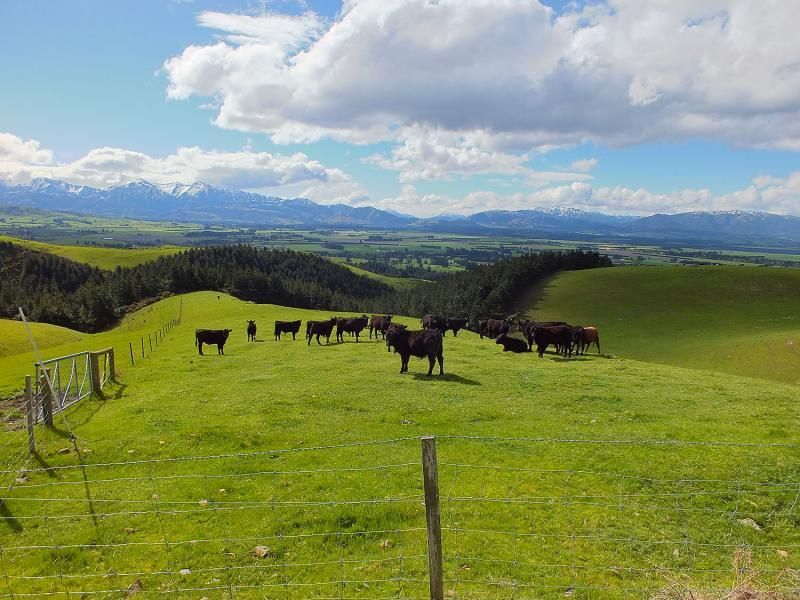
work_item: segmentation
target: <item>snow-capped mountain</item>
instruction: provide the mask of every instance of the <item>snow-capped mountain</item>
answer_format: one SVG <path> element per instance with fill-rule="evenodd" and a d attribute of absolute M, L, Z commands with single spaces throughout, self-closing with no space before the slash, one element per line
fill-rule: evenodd
<path fill-rule="evenodd" d="M 449 213 L 423 219 L 400 213 L 367 206 L 357 207 L 342 204 L 322 205 L 305 198 L 285 199 L 201 183 L 185 184 L 180 183 L 158 184 L 137 180 L 104 189 L 76 185 L 52 179 L 35 179 L 28 184 L 16 185 L 0 181 L 0 205 L 112 217 L 207 223 L 299 227 L 365 227 L 379 229 L 412 229 L 436 232 L 501 234 L 602 236 L 632 239 L 749 241 L 759 239 L 800 241 L 800 218 L 760 212 L 735 211 L 658 214 L 646 217 L 611 215 L 568 207 L 539 208 L 513 211 L 495 210 L 481 212 L 467 216 Z"/>

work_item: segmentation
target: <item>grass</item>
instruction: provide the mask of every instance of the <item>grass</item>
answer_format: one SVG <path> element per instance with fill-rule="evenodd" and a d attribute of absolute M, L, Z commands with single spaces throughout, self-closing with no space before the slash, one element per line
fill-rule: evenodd
<path fill-rule="evenodd" d="M 356 274 L 364 276 L 380 281 L 397 289 L 403 289 L 413 287 L 421 283 L 426 283 L 427 281 L 423 279 L 406 277 L 396 277 L 388 276 L 372 272 L 347 263 L 340 259 L 333 258 L 332 260 L 338 264 L 345 267 Z"/>
<path fill-rule="evenodd" d="M 528 309 L 527 314 L 540 320 L 565 320 L 570 323 L 599 326 L 603 351 L 614 355 L 643 361 L 710 370 L 796 384 L 800 382 L 800 314 L 796 311 L 800 294 L 800 270 L 741 266 L 736 267 L 626 267 L 562 273 L 536 288 L 520 304 Z"/>
<path fill-rule="evenodd" d="M 374 341 L 324 345 L 272 340 L 269 324 L 275 319 L 326 317 L 332 313 L 245 303 L 212 292 L 183 296 L 183 323 L 151 354 L 131 368 L 125 342 L 177 313 L 179 298 L 169 298 L 129 317 L 118 329 L 48 349 L 48 354 L 111 345 L 118 349 L 119 383 L 107 389 L 107 400 L 86 400 L 67 412 L 79 454 L 69 442 L 66 422 L 57 417 L 53 430 L 37 428 L 38 455 L 25 479 L 5 495 L 0 540 L 5 585 L 18 595 L 125 589 L 139 581 L 145 596 L 175 591 L 173 597 L 271 597 L 324 598 L 423 597 L 427 591 L 418 435 L 437 434 L 447 597 L 451 598 L 605 598 L 652 597 L 680 577 L 699 594 L 737 582 L 733 561 L 739 548 L 746 546 L 763 585 L 783 584 L 800 565 L 800 513 L 792 510 L 800 472 L 795 449 L 774 444 L 800 444 L 800 414 L 794 386 L 730 375 L 596 356 L 566 361 L 553 356 L 510 355 L 468 331 L 445 340 L 445 377 L 425 377 L 423 362 L 413 360 L 408 375 L 399 375 L 399 358 Z M 232 327 L 225 355 L 198 356 L 193 344 L 194 327 Z M 726 441 L 735 445 L 586 444 L 568 439 Z M 0 377 L 29 370 L 31 357 L 15 353 L 0 358 Z M 258 321 L 258 343 L 245 342 L 246 319 Z M 322 446 L 390 439 L 391 443 L 316 449 Z M 6 432 L 0 443 L 20 443 L 19 432 Z M 264 558 L 253 555 L 256 545 L 268 548 Z M 203 461 L 174 459 L 216 455 Z M 13 467 L 13 452 L 3 462 Z"/>
<path fill-rule="evenodd" d="M 104 270 L 112 270 L 118 267 L 130 267 L 150 261 L 162 256 L 174 254 L 186 249 L 175 246 L 132 248 L 113 248 L 89 246 L 76 246 L 51 244 L 21 239 L 8 236 L 0 235 L 0 241 L 11 242 L 17 245 L 41 252 L 49 253 L 78 262 L 85 263 Z"/>

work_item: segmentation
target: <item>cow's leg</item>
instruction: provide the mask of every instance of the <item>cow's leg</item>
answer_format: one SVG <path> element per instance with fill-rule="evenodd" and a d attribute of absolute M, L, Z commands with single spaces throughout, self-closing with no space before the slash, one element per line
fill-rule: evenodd
<path fill-rule="evenodd" d="M 435 357 L 436 356 L 432 353 L 428 355 L 429 363 L 429 370 L 427 374 L 429 376 L 431 376 L 432 372 L 434 366 L 436 361 Z"/>
<path fill-rule="evenodd" d="M 309 347 L 310 345 L 311 341 L 313 337 L 314 336 L 311 335 L 307 336 L 308 344 Z"/>
<path fill-rule="evenodd" d="M 441 350 L 441 348 L 437 356 L 438 361 L 440 370 L 440 376 L 444 376 L 443 361 L 443 354 Z"/>
<path fill-rule="evenodd" d="M 199 355 L 203 356 L 202 347 L 203 343 L 201 340 L 198 345 Z"/>
<path fill-rule="evenodd" d="M 537 351 L 540 358 L 542 358 L 545 351 L 547 347 L 546 345 L 538 344 L 537 347 Z"/>

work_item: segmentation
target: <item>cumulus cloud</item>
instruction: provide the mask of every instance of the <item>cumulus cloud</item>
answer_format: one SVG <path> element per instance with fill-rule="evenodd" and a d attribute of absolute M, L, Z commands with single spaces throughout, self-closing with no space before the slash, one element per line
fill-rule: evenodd
<path fill-rule="evenodd" d="M 36 140 L 24 140 L 10 133 L 4 133 L 0 132 L 0 165 L 19 162 L 31 164 L 40 164 L 45 165 L 51 163 L 53 159 L 52 151 L 40 148 L 40 142 Z"/>
<path fill-rule="evenodd" d="M 527 193 L 502 194 L 486 191 L 475 191 L 460 197 L 420 194 L 414 185 L 405 185 L 398 197 L 378 199 L 374 205 L 384 208 L 404 211 L 427 217 L 444 213 L 465 215 L 488 210 L 519 210 L 556 207 L 571 207 L 612 214 L 648 215 L 658 213 L 675 213 L 693 211 L 747 210 L 800 215 L 800 170 L 785 178 L 758 177 L 747 188 L 728 194 L 716 195 L 706 189 L 687 189 L 664 193 L 655 193 L 643 188 L 634 189 L 622 186 L 610 187 L 596 187 L 584 181 L 537 190 Z"/>
<path fill-rule="evenodd" d="M 215 43 L 191 46 L 164 63 L 169 97 L 212 96 L 220 105 L 214 122 L 222 127 L 268 133 L 275 142 L 311 142 L 326 137 L 352 142 L 398 141 L 398 147 L 382 164 L 399 171 L 404 181 L 441 177 L 441 171 L 416 164 L 403 132 L 418 126 L 465 136 L 480 132 L 467 152 L 461 143 L 436 150 L 436 159 L 460 172 L 473 170 L 472 162 L 483 159 L 501 174 L 516 170 L 525 151 L 590 141 L 613 145 L 704 136 L 740 145 L 800 150 L 800 47 L 794 41 L 795 0 L 771 0 L 768 8 L 751 0 L 610 0 L 585 5 L 559 15 L 536 0 L 347 0 L 335 21 L 328 23 L 310 12 L 293 18 L 268 12 L 257 17 L 218 13 L 201 13 L 199 23 L 220 32 Z"/>
<path fill-rule="evenodd" d="M 596 168 L 598 161 L 596 158 L 590 158 L 586 159 L 580 159 L 575 161 L 570 164 L 570 169 L 580 172 L 589 172 Z"/>
<path fill-rule="evenodd" d="M 135 179 L 143 179 L 156 183 L 180 182 L 184 183 L 203 182 L 238 189 L 257 190 L 278 195 L 294 196 L 311 193 L 321 201 L 354 201 L 364 197 L 364 190 L 341 170 L 328 167 L 302 153 L 287 155 L 251 151 L 247 149 L 234 152 L 210 151 L 195 147 L 182 147 L 166 157 L 154 157 L 147 154 L 125 149 L 105 147 L 93 149 L 74 161 L 66 163 L 53 163 L 51 151 L 41 149 L 39 142 L 32 140 L 25 142 L 8 134 L 0 134 L 0 177 L 16 183 L 24 183 L 38 177 L 54 178 L 76 184 L 103 187 L 125 183 Z"/>

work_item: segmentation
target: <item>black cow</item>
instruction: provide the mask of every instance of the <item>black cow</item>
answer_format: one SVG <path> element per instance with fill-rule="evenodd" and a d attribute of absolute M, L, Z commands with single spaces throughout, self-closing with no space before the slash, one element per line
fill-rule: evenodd
<path fill-rule="evenodd" d="M 393 350 L 401 356 L 401 373 L 407 372 L 409 359 L 412 355 L 419 358 L 427 356 L 429 361 L 428 377 L 430 376 L 437 360 L 440 368 L 440 375 L 444 375 L 443 364 L 443 336 L 438 330 L 432 329 L 413 331 L 398 327 L 392 327 L 387 331 L 386 338 L 387 351 Z"/>
<path fill-rule="evenodd" d="M 532 320 L 528 320 L 524 321 L 519 321 L 519 328 L 525 338 L 528 342 L 529 349 L 532 349 L 533 341 L 533 332 L 535 327 L 567 326 L 569 326 L 566 322 L 554 321 L 537 322 Z M 558 351 L 561 348 L 557 348 Z"/>
<path fill-rule="evenodd" d="M 503 352 L 511 352 L 518 353 L 529 352 L 530 349 L 525 341 L 521 339 L 508 336 L 506 332 L 496 338 L 496 344 L 503 345 Z"/>
<path fill-rule="evenodd" d="M 537 326 L 533 328 L 532 335 L 532 341 L 536 343 L 540 359 L 548 346 L 549 345 L 555 345 L 557 353 L 562 354 L 566 357 L 571 355 L 573 334 L 572 327 L 565 325 L 559 325 L 557 326 Z"/>
<path fill-rule="evenodd" d="M 316 340 L 319 345 L 321 345 L 320 338 L 321 336 L 326 338 L 326 343 L 329 343 L 330 338 L 337 321 L 337 317 L 332 317 L 328 320 L 324 321 L 307 321 L 307 333 L 308 345 L 310 345 L 312 338 L 316 335 Z"/>
<path fill-rule="evenodd" d="M 248 320 L 247 331 L 247 336 L 248 342 L 252 341 L 256 341 L 256 336 L 257 328 L 256 324 L 254 320 Z"/>
<path fill-rule="evenodd" d="M 291 333 L 293 340 L 296 340 L 296 334 L 298 333 L 301 326 L 301 320 L 291 321 L 283 321 L 275 320 L 274 332 L 275 340 L 280 341 L 282 333 Z"/>
<path fill-rule="evenodd" d="M 224 346 L 232 330 L 230 329 L 215 330 L 207 329 L 197 329 L 195 333 L 195 344 L 199 351 L 199 355 L 203 355 L 202 349 L 202 345 L 205 344 L 211 345 L 216 344 L 218 348 L 218 354 L 224 354 Z"/>
<path fill-rule="evenodd" d="M 479 321 L 479 332 L 481 339 L 485 336 L 495 339 L 502 334 L 510 332 L 511 324 L 507 319 L 486 319 L 488 320 Z"/>
<path fill-rule="evenodd" d="M 425 329 L 437 330 L 444 333 L 446 325 L 446 321 L 445 317 L 441 316 L 433 315 L 425 315 L 421 320 L 422 327 Z"/>
<path fill-rule="evenodd" d="M 372 339 L 373 330 L 375 333 L 376 340 L 379 332 L 385 340 L 385 338 L 387 329 L 389 328 L 393 315 L 371 315 L 369 322 L 369 327 L 370 339 Z"/>
<path fill-rule="evenodd" d="M 453 331 L 454 337 L 458 337 L 457 336 L 458 331 L 467 326 L 467 319 L 454 318 L 450 317 L 445 320 L 445 327 L 442 332 L 444 336 L 447 330 Z"/>
<path fill-rule="evenodd" d="M 368 326 L 368 319 L 365 315 L 360 317 L 348 318 L 339 318 L 336 322 L 336 341 L 343 343 L 343 333 L 345 332 L 354 334 L 357 342 L 359 341 L 359 334 Z"/>

